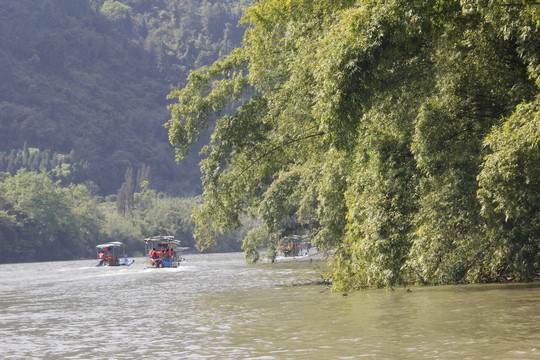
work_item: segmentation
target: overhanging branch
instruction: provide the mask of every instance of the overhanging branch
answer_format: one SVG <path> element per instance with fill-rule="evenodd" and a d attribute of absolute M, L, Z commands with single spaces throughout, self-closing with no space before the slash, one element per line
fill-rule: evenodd
<path fill-rule="evenodd" d="M 262 154 L 256 159 L 249 163 L 247 167 L 242 170 L 236 177 L 237 178 L 239 177 L 256 163 L 267 156 L 271 154 L 277 150 L 295 143 L 298 142 L 306 140 L 314 137 L 321 136 L 325 134 L 324 132 L 318 132 L 320 133 L 311 134 L 303 137 L 290 140 L 282 144 L 276 146 L 267 151 Z"/>

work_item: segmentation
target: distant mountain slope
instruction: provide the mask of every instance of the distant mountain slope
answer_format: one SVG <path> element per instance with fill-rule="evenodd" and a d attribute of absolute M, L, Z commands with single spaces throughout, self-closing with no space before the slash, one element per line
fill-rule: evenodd
<path fill-rule="evenodd" d="M 143 164 L 149 165 L 152 186 L 161 191 L 184 196 L 198 194 L 201 188 L 196 151 L 185 163 L 177 165 L 163 125 L 169 117 L 166 96 L 172 88 L 182 86 L 190 70 L 210 63 L 240 43 L 242 32 L 236 25 L 247 2 L 233 1 L 161 1 L 127 0 L 121 1 L 71 0 L 20 0 L 0 2 L 0 153 L 22 148 L 25 142 L 30 147 L 62 153 L 71 153 L 79 159 L 89 162 L 89 171 L 77 178 L 78 182 L 93 181 L 103 195 L 117 193 L 128 167 L 141 168 Z"/>

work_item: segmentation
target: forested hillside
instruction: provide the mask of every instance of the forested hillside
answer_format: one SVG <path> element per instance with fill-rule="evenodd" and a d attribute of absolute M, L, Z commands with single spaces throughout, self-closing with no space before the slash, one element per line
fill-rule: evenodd
<path fill-rule="evenodd" d="M 153 188 L 175 195 L 190 196 L 201 192 L 197 152 L 181 165 L 174 163 L 174 156 L 163 125 L 168 119 L 166 96 L 172 89 L 182 87 L 190 70 L 209 64 L 239 45 L 243 30 L 236 25 L 249 1 L 149 0 L 54 0 L 0 1 L 0 167 L 0 171 L 9 171 L 13 176 L 18 168 L 31 168 L 32 164 L 23 164 L 22 154 L 30 147 L 42 155 L 33 169 L 54 169 L 53 154 L 70 158 L 70 164 L 81 165 L 71 167 L 69 182 L 84 183 L 98 195 L 116 194 L 121 187 L 126 170 L 131 167 L 136 171 L 146 165 L 150 167 L 150 179 Z"/>
<path fill-rule="evenodd" d="M 180 160 L 217 119 L 203 165 L 204 201 L 195 210 L 197 224 L 195 232 L 200 245 L 212 245 L 218 232 L 238 227 L 241 214 L 247 213 L 262 220 L 261 227 L 253 230 L 244 240 L 244 249 L 255 260 L 262 245 L 274 251 L 284 237 L 294 234 L 307 236 L 321 249 L 334 250 L 334 288 L 341 289 L 416 283 L 429 284 L 518 280 L 532 279 L 540 269 L 540 10 L 537 1 L 493 0 L 485 1 L 391 0 L 385 1 L 261 0 L 248 10 L 246 20 L 250 24 L 242 46 L 225 59 L 191 74 L 187 86 L 169 95 L 177 102 L 171 109 L 170 136 Z"/>

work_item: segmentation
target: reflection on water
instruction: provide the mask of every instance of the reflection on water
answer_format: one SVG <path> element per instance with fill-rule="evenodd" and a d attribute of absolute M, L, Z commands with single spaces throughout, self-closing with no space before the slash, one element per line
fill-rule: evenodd
<path fill-rule="evenodd" d="M 399 288 L 395 291 L 371 290 L 352 293 L 347 296 L 331 293 L 326 286 L 294 286 L 290 285 L 320 278 L 323 271 L 320 263 L 247 265 L 242 254 L 189 255 L 179 269 L 146 269 L 142 258 L 129 267 L 94 267 L 96 261 L 82 261 L 0 265 L 0 358 L 5 359 L 145 359 L 150 358 L 173 359 L 354 359 L 368 357 L 383 359 L 540 359 L 540 285 L 493 285 L 414 288 L 411 293 Z"/>

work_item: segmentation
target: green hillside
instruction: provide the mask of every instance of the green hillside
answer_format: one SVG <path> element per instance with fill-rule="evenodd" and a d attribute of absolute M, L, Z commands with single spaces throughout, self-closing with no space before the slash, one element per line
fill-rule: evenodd
<path fill-rule="evenodd" d="M 182 87 L 190 70 L 211 63 L 240 43 L 243 31 L 237 25 L 247 1 L 229 1 L 167 0 L 157 1 L 133 0 L 115 1 L 91 0 L 39 1 L 21 0 L 0 2 L 0 164 L 6 164 L 0 170 L 14 173 L 17 169 L 15 158 L 25 147 L 39 149 L 41 153 L 69 154 L 72 163 L 86 164 L 72 169 L 70 181 L 89 184 L 100 195 L 116 194 L 121 185 L 127 168 L 141 169 L 145 165 L 150 166 L 150 180 L 152 187 L 173 195 L 189 196 L 201 193 L 197 151 L 179 166 L 176 162 L 163 125 L 169 118 L 166 96 L 173 89 Z"/>

